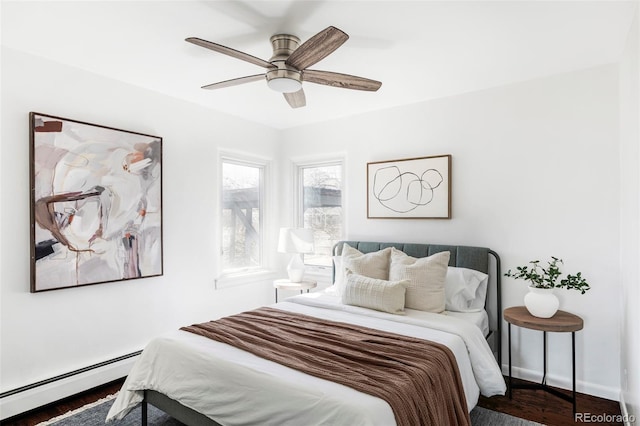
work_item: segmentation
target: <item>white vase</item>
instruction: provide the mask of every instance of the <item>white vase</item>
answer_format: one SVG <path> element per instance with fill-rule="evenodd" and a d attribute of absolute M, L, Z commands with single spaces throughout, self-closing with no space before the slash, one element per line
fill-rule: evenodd
<path fill-rule="evenodd" d="M 531 315 L 541 318 L 550 318 L 556 313 L 559 307 L 559 301 L 552 288 L 538 288 L 529 286 L 529 292 L 524 297 L 524 304 Z"/>

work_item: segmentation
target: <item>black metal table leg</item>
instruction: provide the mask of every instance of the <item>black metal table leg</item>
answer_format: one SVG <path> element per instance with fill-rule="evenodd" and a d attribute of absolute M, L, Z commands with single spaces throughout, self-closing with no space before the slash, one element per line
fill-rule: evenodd
<path fill-rule="evenodd" d="M 572 332 L 572 380 L 573 386 L 572 391 L 573 413 L 575 419 L 576 409 L 576 378 L 575 355 L 575 332 Z"/>
<path fill-rule="evenodd" d="M 541 384 L 546 386 L 547 365 L 547 332 L 543 330 L 543 376 Z"/>
<path fill-rule="evenodd" d="M 509 399 L 513 398 L 512 397 L 512 365 L 511 344 L 511 323 L 508 323 L 508 352 L 509 366 L 508 370 L 509 380 L 508 386 L 509 384 Z"/>
<path fill-rule="evenodd" d="M 277 304 L 278 300 L 278 290 L 276 287 L 275 292 L 275 301 Z"/>

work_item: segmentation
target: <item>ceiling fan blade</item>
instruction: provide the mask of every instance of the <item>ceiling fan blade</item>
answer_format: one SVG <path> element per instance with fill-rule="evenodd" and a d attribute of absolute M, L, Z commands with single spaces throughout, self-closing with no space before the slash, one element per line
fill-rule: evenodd
<path fill-rule="evenodd" d="M 293 51 L 285 63 L 299 70 L 303 70 L 308 67 L 318 62 L 340 47 L 349 37 L 346 33 L 330 25 L 329 27 L 318 33 L 306 41 Z"/>
<path fill-rule="evenodd" d="M 257 74 L 259 75 L 254 75 L 242 77 L 214 83 L 208 85 L 202 86 L 202 89 L 211 89 L 209 90 L 224 88 L 238 85 L 255 81 L 261 80 L 265 80 L 265 74 Z"/>
<path fill-rule="evenodd" d="M 266 68 L 276 68 L 274 65 L 267 61 L 237 50 L 215 43 L 195 37 L 189 37 L 184 40 L 188 42 L 214 51 L 220 53 Z"/>
<path fill-rule="evenodd" d="M 284 97 L 292 108 L 297 108 L 306 106 L 306 98 L 303 89 L 301 89 L 296 92 L 287 93 L 283 93 Z"/>
<path fill-rule="evenodd" d="M 326 71 L 312 70 L 304 70 L 302 76 L 303 81 L 336 87 L 356 90 L 371 91 L 376 91 L 380 88 L 382 84 L 381 82 L 356 76 Z"/>

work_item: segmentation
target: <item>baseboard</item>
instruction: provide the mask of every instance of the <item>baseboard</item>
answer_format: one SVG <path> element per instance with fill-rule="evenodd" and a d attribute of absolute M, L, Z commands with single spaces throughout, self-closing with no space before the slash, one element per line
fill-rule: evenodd
<path fill-rule="evenodd" d="M 130 371 L 139 356 L 135 356 L 86 371 L 71 376 L 22 391 L 0 398 L 0 421 L 43 406 L 101 385 L 125 377 Z"/>
<path fill-rule="evenodd" d="M 617 388 L 608 387 L 592 383 L 576 380 L 576 390 L 577 392 L 615 401 L 619 401 L 621 389 Z M 537 371 L 516 367 L 512 367 L 512 374 L 514 378 L 535 382 L 540 382 L 542 379 L 542 373 Z M 547 374 L 546 381 L 548 385 L 559 388 L 568 390 L 572 390 L 572 382 L 570 378 L 549 374 Z M 502 369 L 503 375 L 508 376 L 508 365 L 503 364 Z"/>
<path fill-rule="evenodd" d="M 620 406 L 622 418 L 625 426 L 632 426 L 632 420 L 629 415 L 629 414 L 624 397 L 624 393 L 622 392 L 621 391 L 619 396 L 620 402 Z"/>

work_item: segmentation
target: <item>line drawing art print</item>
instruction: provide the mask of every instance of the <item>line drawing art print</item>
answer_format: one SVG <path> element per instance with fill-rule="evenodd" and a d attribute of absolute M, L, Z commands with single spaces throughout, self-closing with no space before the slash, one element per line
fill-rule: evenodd
<path fill-rule="evenodd" d="M 451 215 L 451 155 L 436 156 L 384 161 L 367 163 L 367 218 L 438 218 L 449 219 Z"/>
<path fill-rule="evenodd" d="M 35 292 L 162 275 L 162 182 L 161 178 L 162 138 L 31 112 L 30 117 L 31 258 L 31 292 Z"/>

